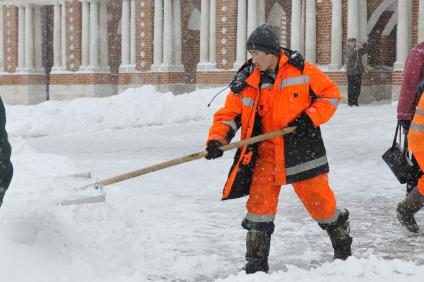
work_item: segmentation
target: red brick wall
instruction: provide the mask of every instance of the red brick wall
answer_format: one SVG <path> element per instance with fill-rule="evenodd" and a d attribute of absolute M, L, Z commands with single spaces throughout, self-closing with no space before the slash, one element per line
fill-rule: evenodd
<path fill-rule="evenodd" d="M 392 85 L 400 85 L 402 84 L 403 76 L 403 72 L 399 71 L 394 71 L 392 74 Z"/>
<path fill-rule="evenodd" d="M 16 74 L 18 75 L 12 75 L 0 76 L 0 85 L 29 85 L 38 84 L 36 85 L 42 84 L 46 84 L 46 76 L 41 74 L 35 74 L 27 75 L 29 74 L 22 75 Z"/>
<path fill-rule="evenodd" d="M 368 3 L 368 20 L 374 12 L 378 7 L 384 0 L 369 0 L 367 1 Z"/>
<path fill-rule="evenodd" d="M 419 0 L 413 0 L 412 25 L 412 43 L 411 48 L 417 44 L 418 38 L 418 22 L 419 4 Z"/>
<path fill-rule="evenodd" d="M 232 69 L 236 58 L 237 18 L 237 0 L 216 0 L 216 9 L 216 52 L 217 68 L 224 69 Z M 222 63 L 225 62 L 225 65 Z"/>
<path fill-rule="evenodd" d="M 85 84 L 89 85 L 96 84 L 111 84 L 112 82 L 111 74 L 91 73 L 83 74 L 85 73 L 73 73 L 71 74 L 54 74 L 50 76 L 50 84 L 55 85 L 76 85 L 80 84 L 85 85 Z"/>
<path fill-rule="evenodd" d="M 122 9 L 122 0 L 109 0 L 107 7 L 107 12 L 109 20 L 108 21 L 108 38 L 109 64 L 113 77 L 116 77 L 119 71 L 119 67 L 121 63 L 121 32 L 118 28 L 121 17 Z"/>
<path fill-rule="evenodd" d="M 283 47 L 290 48 L 291 34 L 291 1 L 277 0 L 263 0 L 266 1 L 265 5 L 265 9 L 266 19 L 268 19 L 268 17 L 274 4 L 277 3 L 281 6 L 286 14 L 286 30 L 287 46 L 283 46 Z"/>
<path fill-rule="evenodd" d="M 219 72 L 213 72 L 209 73 L 205 72 L 201 72 L 197 73 L 196 79 L 198 84 L 205 84 L 209 85 L 214 84 L 224 85 L 228 85 L 231 80 L 233 79 L 235 72 L 233 71 L 221 71 Z"/>
<path fill-rule="evenodd" d="M 188 24 L 192 13 L 196 8 L 200 13 L 201 9 L 200 1 L 181 1 L 182 5 L 181 9 L 182 13 L 182 47 L 182 62 L 184 66 L 185 73 L 185 83 L 195 83 L 196 81 L 195 77 L 196 77 L 195 73 L 200 59 L 200 30 L 188 30 Z"/>
<path fill-rule="evenodd" d="M 332 17 L 332 1 L 322 1 L 322 3 L 317 5 L 317 21 L 317 45 L 316 43 L 317 49 L 316 53 L 317 61 L 316 59 L 317 64 L 331 64 L 331 39 Z"/>
<path fill-rule="evenodd" d="M 382 35 L 383 31 L 393 14 L 394 13 L 386 10 L 381 16 L 369 36 L 369 45 L 377 48 L 369 48 L 369 52 L 368 56 L 369 60 L 369 64 L 373 66 L 380 65 L 393 65 L 394 61 L 396 47 L 392 37 L 387 37 Z"/>
<path fill-rule="evenodd" d="M 184 83 L 185 79 L 185 74 L 182 72 L 154 72 L 156 73 L 148 72 L 142 72 L 140 73 L 123 73 L 119 75 L 119 84 L 125 85 L 126 84 L 165 84 L 180 83 Z"/>
<path fill-rule="evenodd" d="M 17 44 L 18 38 L 18 9 L 14 6 L 4 6 L 3 9 L 3 26 L 4 60 L 4 70 L 11 73 L 15 72 L 17 64 L 17 58 L 18 48 Z"/>
<path fill-rule="evenodd" d="M 216 0 L 216 41 L 217 45 L 216 52 L 217 67 L 227 71 L 196 73 L 196 68 L 199 61 L 200 35 L 198 30 L 189 30 L 187 26 L 190 15 L 194 9 L 200 10 L 200 0 L 181 0 L 182 22 L 182 41 L 183 45 L 182 60 L 185 69 L 185 73 L 150 73 L 150 68 L 153 61 L 153 46 L 154 0 L 136 0 L 136 69 L 142 73 L 118 74 L 121 61 L 121 33 L 118 27 L 121 16 L 122 0 L 107 0 L 109 46 L 109 59 L 112 75 L 97 74 L 89 75 L 52 75 L 51 84 L 88 84 L 118 82 L 123 84 L 134 83 L 147 84 L 154 83 L 181 83 L 226 84 L 231 80 L 234 74 L 232 69 L 236 56 L 237 18 L 237 0 Z M 395 60 L 395 52 L 396 28 L 389 36 L 383 37 L 381 33 L 390 17 L 392 12 L 384 12 L 369 36 L 371 47 L 369 61 L 372 66 L 391 66 Z M 67 70 L 78 71 L 81 60 L 81 3 L 77 0 L 66 1 L 67 15 L 66 19 L 67 27 Z M 317 64 L 329 64 L 331 59 L 331 0 L 324 0 L 317 4 L 317 47 Z M 4 23 L 4 59 L 5 71 L 14 72 L 17 64 L 17 9 L 12 6 L 6 6 L 3 11 Z M 395 85 L 401 83 L 402 73 L 371 72 L 364 76 L 364 85 L 389 84 L 392 80 Z M 283 8 L 287 16 L 287 40 L 290 44 L 291 18 L 291 0 L 260 0 L 265 2 L 266 17 L 268 17 L 271 8 L 276 2 Z M 417 41 L 418 7 L 418 0 L 413 0 L 412 39 L 414 45 Z M 342 0 L 343 10 L 343 50 L 345 50 L 347 37 L 347 0 Z M 345 72 L 330 72 L 329 75 L 339 84 L 347 84 Z M 384 0 L 368 0 L 368 19 L 372 14 Z M 24 82 L 26 78 L 18 79 L 18 75 L 7 79 L 1 78 L 0 82 L 20 83 Z"/>
<path fill-rule="evenodd" d="M 154 0 L 137 0 L 136 3 L 136 54 L 137 70 L 144 71 L 149 71 L 153 62 L 153 36 L 154 32 L 153 28 L 154 24 Z"/>
<path fill-rule="evenodd" d="M 66 44 L 66 56 L 67 70 L 74 71 L 78 71 L 81 63 L 81 2 L 75 0 L 66 2 Z"/>

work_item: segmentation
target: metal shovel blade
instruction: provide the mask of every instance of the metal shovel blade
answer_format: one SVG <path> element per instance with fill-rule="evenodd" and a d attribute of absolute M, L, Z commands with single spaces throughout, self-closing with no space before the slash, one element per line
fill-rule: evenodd
<path fill-rule="evenodd" d="M 72 205 L 86 204 L 95 203 L 105 202 L 106 198 L 106 194 L 102 194 L 102 195 L 88 197 L 70 200 L 66 200 L 59 203 L 59 205 L 65 206 Z"/>
<path fill-rule="evenodd" d="M 93 183 L 95 184 L 90 184 L 83 187 L 77 189 L 81 191 L 84 190 L 88 191 L 88 195 L 84 197 L 76 198 L 78 199 L 65 200 L 61 202 L 58 203 L 58 205 L 65 206 L 73 205 L 86 204 L 105 202 L 106 200 L 106 194 L 103 190 L 101 184 L 97 183 Z M 88 188 L 93 188 L 97 191 L 95 193 L 98 195 L 91 195 L 89 194 L 93 194 L 92 190 L 88 190 Z"/>

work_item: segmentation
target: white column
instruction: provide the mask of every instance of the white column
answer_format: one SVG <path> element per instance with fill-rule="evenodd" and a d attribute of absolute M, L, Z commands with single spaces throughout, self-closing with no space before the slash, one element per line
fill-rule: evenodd
<path fill-rule="evenodd" d="M 419 10 L 418 27 L 418 43 L 423 42 L 424 40 L 424 0 L 419 0 Z"/>
<path fill-rule="evenodd" d="M 3 72 L 4 70 L 4 46 L 3 41 L 4 37 L 3 32 L 3 7 L 4 6 L 0 5 L 0 72 Z"/>
<path fill-rule="evenodd" d="M 359 39 L 359 7 L 358 0 L 348 0 L 348 38 L 354 38 Z"/>
<path fill-rule="evenodd" d="M 216 61 L 216 0 L 210 0 L 210 19 L 209 28 L 210 26 L 209 35 L 210 35 L 209 42 L 209 59 L 210 67 L 211 69 L 215 69 Z"/>
<path fill-rule="evenodd" d="M 163 31 L 163 15 L 162 6 L 163 0 L 155 0 L 154 5 L 154 51 L 153 64 L 151 68 L 152 71 L 158 71 L 159 67 L 162 63 L 163 47 L 162 49 Z"/>
<path fill-rule="evenodd" d="M 34 50 L 33 31 L 33 24 L 32 17 L 33 19 L 32 6 L 31 4 L 27 4 L 25 8 L 25 69 L 28 70 L 33 70 L 34 68 L 34 61 L 33 54 Z"/>
<path fill-rule="evenodd" d="M 394 64 L 394 70 L 403 70 L 404 64 L 409 48 L 410 43 L 409 36 L 409 22 L 408 18 L 409 12 L 408 6 L 402 1 L 398 1 L 398 17 L 396 45 L 396 61 Z"/>
<path fill-rule="evenodd" d="M 359 28 L 359 33 L 358 38 L 359 42 L 366 42 L 368 41 L 368 37 L 367 26 L 368 19 L 367 12 L 368 14 L 367 4 L 367 0 L 359 0 L 358 7 L 359 11 L 358 22 L 359 20 L 359 25 L 358 30 Z M 366 69 L 369 68 L 368 63 L 368 57 L 366 53 L 362 58 L 362 60 L 363 64 Z"/>
<path fill-rule="evenodd" d="M 300 0 L 302 4 L 301 5 L 301 26 L 300 45 L 300 49 L 299 51 L 303 54 L 305 54 L 305 0 Z"/>
<path fill-rule="evenodd" d="M 90 40 L 89 27 L 89 4 L 87 0 L 82 0 L 82 21 L 81 48 L 81 65 L 84 69 L 84 67 L 88 67 L 89 61 L 89 44 Z"/>
<path fill-rule="evenodd" d="M 34 6 L 34 61 L 35 67 L 39 72 L 43 72 L 42 59 L 42 30 L 41 11 L 41 7 L 39 6 Z"/>
<path fill-rule="evenodd" d="M 316 62 L 316 4 L 315 0 L 307 0 L 306 3 L 306 24 L 305 47 L 305 58 L 310 62 L 315 64 Z"/>
<path fill-rule="evenodd" d="M 302 13 L 301 9 L 302 5 L 300 0 L 292 0 L 291 23 L 291 44 L 290 49 L 295 50 L 301 51 L 301 33 L 302 35 L 301 28 L 301 21 Z"/>
<path fill-rule="evenodd" d="M 237 24 L 237 40 L 236 57 L 236 61 L 233 68 L 237 69 L 243 65 L 245 63 L 246 59 L 246 15 L 247 9 L 246 4 L 246 0 L 238 0 Z"/>
<path fill-rule="evenodd" d="M 247 37 L 252 33 L 257 26 L 257 20 L 258 16 L 257 9 L 258 7 L 257 0 L 246 0 L 248 1 L 248 5 L 247 24 Z"/>
<path fill-rule="evenodd" d="M 98 4 L 97 0 L 91 0 L 90 5 L 90 52 L 89 67 L 92 68 L 98 68 L 99 66 L 99 59 L 98 54 L 99 56 L 98 47 Z"/>
<path fill-rule="evenodd" d="M 332 0 L 332 16 L 331 39 L 331 62 L 330 66 L 329 66 L 331 70 L 336 70 L 340 68 L 342 64 L 342 0 Z"/>
<path fill-rule="evenodd" d="M 367 42 L 368 38 L 367 29 L 367 23 L 368 19 L 367 15 L 368 11 L 367 6 L 367 0 L 359 0 L 358 5 L 358 11 L 359 9 L 358 16 L 358 20 L 359 24 L 358 29 L 359 29 L 358 36 L 358 40 L 361 42 Z"/>
<path fill-rule="evenodd" d="M 107 16 L 107 4 L 106 2 L 102 2 L 100 3 L 99 14 L 99 29 L 100 27 L 99 35 L 100 53 L 99 57 L 100 61 L 100 65 L 102 68 L 109 69 L 108 53 L 108 37 Z"/>
<path fill-rule="evenodd" d="M 181 18 L 181 4 L 180 0 L 173 0 L 173 32 L 174 38 L 173 36 L 174 48 L 174 63 L 175 67 L 174 67 L 173 71 L 183 71 L 182 58 L 182 45 Z"/>
<path fill-rule="evenodd" d="M 123 0 L 122 5 L 122 12 L 121 25 L 122 29 L 121 36 L 122 34 L 121 43 L 121 65 L 124 66 L 128 66 L 130 62 L 130 0 Z"/>
<path fill-rule="evenodd" d="M 17 69 L 21 71 L 23 71 L 23 69 L 25 65 L 25 7 L 21 5 L 22 6 L 18 6 L 18 62 Z"/>
<path fill-rule="evenodd" d="M 66 57 L 66 25 L 66 8 L 65 3 L 64 1 L 61 5 L 61 58 L 61 65 L 64 70 L 66 70 L 66 66 L 67 62 Z"/>
<path fill-rule="evenodd" d="M 136 14 L 135 16 L 136 9 L 135 0 L 131 0 L 130 11 L 130 63 L 131 67 L 135 69 L 136 61 Z"/>
<path fill-rule="evenodd" d="M 207 64 L 209 60 L 209 26 L 210 22 L 209 5 L 209 0 L 202 0 L 201 3 L 201 16 L 200 39 L 200 60 L 198 65 L 197 68 L 198 71 L 203 71 L 207 70 Z"/>
<path fill-rule="evenodd" d="M 172 24 L 173 26 L 172 9 L 172 0 L 164 0 L 164 22 L 163 43 L 163 64 L 164 66 L 168 66 L 172 65 L 173 61 L 173 48 L 172 35 L 173 29 Z"/>
<path fill-rule="evenodd" d="M 62 41 L 61 40 L 61 27 L 62 29 L 61 18 L 62 14 L 61 13 L 60 5 L 57 1 L 54 6 L 54 15 L 53 30 L 54 28 L 53 35 L 53 56 L 54 54 L 53 70 L 59 70 L 62 65 L 61 46 Z"/>
<path fill-rule="evenodd" d="M 265 7 L 265 1 L 261 0 L 259 0 L 258 2 L 257 0 L 258 8 L 257 7 L 258 14 L 258 19 L 257 17 L 258 22 L 258 26 L 264 24 L 266 22 Z"/>

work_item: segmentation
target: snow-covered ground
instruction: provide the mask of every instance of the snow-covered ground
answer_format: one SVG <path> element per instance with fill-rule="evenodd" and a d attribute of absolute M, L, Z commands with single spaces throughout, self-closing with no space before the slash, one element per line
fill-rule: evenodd
<path fill-rule="evenodd" d="M 401 228 L 395 219 L 395 207 L 404 195 L 404 187 L 397 182 L 381 159 L 381 155 L 391 143 L 395 122 L 395 104 L 365 105 L 354 109 L 341 104 L 334 118 L 322 128 L 331 167 L 330 181 L 338 200 L 338 205 L 350 209 L 354 256 L 344 262 L 332 260 L 332 250 L 328 237 L 309 217 L 290 186 L 283 187 L 271 245 L 270 274 L 245 275 L 240 269 L 244 262 L 245 231 L 239 226 L 244 215 L 246 198 L 220 202 L 221 192 L 234 153 L 226 153 L 223 158 L 212 161 L 202 159 L 106 187 L 106 203 L 75 206 L 58 206 L 57 202 L 86 194 L 72 189 L 95 181 L 202 150 L 214 111 L 224 103 L 225 94 L 221 94 L 210 108 L 205 107 L 217 89 L 200 90 L 187 95 L 158 94 L 150 87 L 142 87 L 114 97 L 97 99 L 88 98 L 71 101 L 47 102 L 34 106 L 6 106 L 15 175 L 0 212 L 0 281 L 53 281 L 274 281 L 422 281 L 424 274 L 424 234 L 412 235 Z M 424 228 L 422 213 L 416 217 Z"/>

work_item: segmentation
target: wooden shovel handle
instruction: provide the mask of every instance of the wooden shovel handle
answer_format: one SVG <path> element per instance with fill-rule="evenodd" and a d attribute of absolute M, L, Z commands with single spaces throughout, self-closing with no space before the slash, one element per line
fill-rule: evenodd
<path fill-rule="evenodd" d="M 199 159 L 206 157 L 208 153 L 206 151 L 202 151 L 193 154 L 167 161 L 154 165 L 130 172 L 110 178 L 102 180 L 94 184 L 94 187 L 99 188 L 129 179 L 143 175 L 177 165 Z M 277 136 L 284 135 L 288 134 L 294 131 L 297 127 L 288 127 L 283 129 L 268 133 L 260 135 L 247 139 L 236 142 L 226 145 L 220 147 L 223 151 L 227 151 L 262 141 L 273 138 Z"/>

